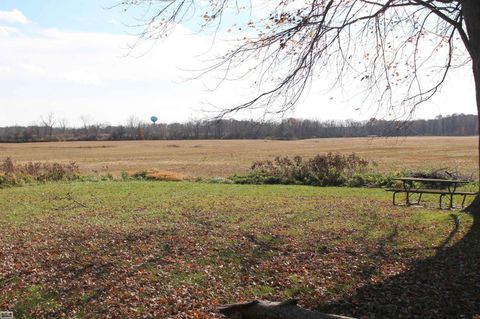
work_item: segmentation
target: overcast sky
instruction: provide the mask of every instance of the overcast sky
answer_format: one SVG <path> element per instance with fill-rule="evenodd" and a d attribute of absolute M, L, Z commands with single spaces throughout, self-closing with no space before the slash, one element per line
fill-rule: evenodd
<path fill-rule="evenodd" d="M 211 86 L 207 80 L 184 81 L 192 76 L 191 69 L 197 68 L 208 55 L 212 53 L 210 35 L 192 32 L 191 26 L 178 26 L 170 38 L 153 46 L 143 46 L 130 55 L 127 46 L 135 41 L 135 29 L 124 25 L 134 23 L 135 10 L 127 13 L 117 9 L 106 9 L 113 1 L 89 0 L 76 1 L 54 0 L 33 1 L 1 0 L 0 5 L 0 126 L 17 124 L 25 125 L 34 123 L 51 111 L 57 119 L 67 119 L 70 125 L 80 125 L 80 116 L 85 116 L 95 122 L 122 123 L 132 114 L 146 121 L 155 114 L 161 122 L 185 121 L 206 116 L 201 110 L 208 109 L 210 103 L 221 106 L 241 101 L 248 97 L 248 84 L 240 81 L 227 83 L 213 93 L 205 89 Z M 325 120 L 330 119 L 367 119 L 375 114 L 376 107 L 358 109 L 359 101 L 347 97 L 341 90 L 327 91 L 321 81 L 315 81 L 295 112 L 287 116 Z M 454 113 L 476 113 L 473 85 L 470 70 L 466 67 L 451 74 L 442 91 L 432 102 L 424 105 L 416 114 L 416 118 L 427 118 Z M 259 113 L 246 113 L 240 117 L 256 117 Z M 216 45 L 216 50 L 223 48 L 221 43 Z"/>

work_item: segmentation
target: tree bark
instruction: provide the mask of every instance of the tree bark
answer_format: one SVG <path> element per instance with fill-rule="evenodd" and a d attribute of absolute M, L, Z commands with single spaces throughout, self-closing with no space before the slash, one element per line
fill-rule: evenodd
<path fill-rule="evenodd" d="M 478 126 L 480 130 L 480 17 L 480 0 L 464 0 L 462 3 L 462 9 L 468 36 L 468 43 L 465 43 L 468 48 L 472 61 L 472 66 L 476 92 L 476 98 L 478 121 Z M 473 201 L 464 211 L 474 214 L 480 214 L 480 195 L 477 195 Z M 479 178 L 480 176 L 480 134 L 479 136 L 478 145 L 479 167 Z"/>
<path fill-rule="evenodd" d="M 298 306 L 296 300 L 290 300 L 282 302 L 256 301 L 245 303 L 226 305 L 219 308 L 219 312 L 225 315 L 226 317 L 236 319 L 353 319 L 353 318 L 335 315 L 326 314 L 305 309 Z"/>

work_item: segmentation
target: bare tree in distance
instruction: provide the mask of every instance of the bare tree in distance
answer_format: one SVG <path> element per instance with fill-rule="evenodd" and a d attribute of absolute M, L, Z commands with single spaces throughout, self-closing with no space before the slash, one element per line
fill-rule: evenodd
<path fill-rule="evenodd" d="M 141 131 L 142 120 L 133 114 L 129 116 L 126 121 L 126 126 L 129 132 L 130 138 L 133 139 L 137 139 L 139 134 L 140 129 Z"/>
<path fill-rule="evenodd" d="M 41 116 L 41 121 L 43 126 L 44 126 L 49 137 L 51 137 L 53 132 L 53 128 L 56 122 L 54 114 L 51 112 L 50 112 L 45 116 Z"/>
<path fill-rule="evenodd" d="M 66 132 L 68 125 L 69 124 L 67 119 L 65 118 L 60 118 L 58 121 L 58 126 L 61 130 L 62 134 L 61 136 L 62 140 L 65 138 Z"/>
<path fill-rule="evenodd" d="M 89 127 L 93 121 L 93 117 L 90 115 L 81 115 L 79 118 L 82 123 L 82 124 L 84 131 L 85 136 L 88 136 Z"/>
<path fill-rule="evenodd" d="M 127 9 L 131 6 L 145 6 L 150 14 L 145 20 L 144 30 L 140 35 L 139 40 L 157 40 L 168 34 L 175 25 L 190 19 L 200 18 L 200 29 L 204 31 L 213 30 L 218 34 L 234 33 L 237 45 L 214 61 L 205 71 L 224 71 L 222 79 L 242 78 L 254 75 L 252 86 L 263 85 L 258 94 L 240 104 L 220 110 L 219 117 L 246 110 L 260 107 L 271 113 L 283 113 L 295 107 L 305 91 L 316 77 L 330 77 L 334 74 L 333 85 L 341 87 L 350 82 L 361 88 L 370 101 L 395 118 L 411 117 L 419 105 L 431 99 L 440 89 L 450 71 L 461 66 L 471 64 L 476 88 L 477 111 L 480 107 L 480 18 L 480 1 L 476 0 L 312 0 L 308 1 L 286 0 L 281 1 L 221 0 L 211 0 L 207 2 L 191 0 L 154 1 L 150 0 L 126 0 L 119 3 Z M 266 17 L 255 18 L 252 6 L 261 2 L 270 12 Z M 480 208 L 480 197 L 466 210 L 478 212 Z"/>
<path fill-rule="evenodd" d="M 67 128 L 69 123 L 68 119 L 64 118 L 60 118 L 58 121 L 58 126 L 61 128 L 62 132 L 65 132 Z"/>

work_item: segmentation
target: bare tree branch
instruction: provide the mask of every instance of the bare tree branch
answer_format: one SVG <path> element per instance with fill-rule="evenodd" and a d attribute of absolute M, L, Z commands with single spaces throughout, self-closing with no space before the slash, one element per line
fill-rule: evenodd
<path fill-rule="evenodd" d="M 243 103 L 218 109 L 218 118 L 250 109 L 262 108 L 272 114 L 281 114 L 294 108 L 314 79 L 327 75 L 332 76 L 331 67 L 336 66 L 336 77 L 332 84 L 341 87 L 345 77 L 350 80 L 359 78 L 358 87 L 362 87 L 369 99 L 376 100 L 377 108 L 387 110 L 393 114 L 411 116 L 418 105 L 432 98 L 445 82 L 449 70 L 468 62 L 472 53 L 470 39 L 465 29 L 462 0 L 313 0 L 306 2 L 294 0 L 286 0 L 271 6 L 270 16 L 234 26 L 243 31 L 243 36 L 237 39 L 238 45 L 215 60 L 199 73 L 199 77 L 212 72 L 223 73 L 214 89 L 218 88 L 225 81 L 255 77 L 251 87 L 258 87 L 258 93 Z M 245 10 L 255 10 L 250 0 L 211 0 L 206 3 L 193 0 L 126 0 L 118 4 L 127 9 L 132 6 L 143 6 L 154 13 L 144 21 L 144 31 L 138 35 L 140 40 L 160 39 L 177 24 L 183 22 L 190 13 L 195 12 L 191 19 L 200 25 L 200 30 L 205 30 L 214 25 L 215 35 L 221 32 L 225 33 L 233 26 L 223 26 L 225 16 L 234 8 L 240 17 L 245 15 Z M 457 35 L 461 39 L 459 47 L 456 43 Z M 432 62 L 444 61 L 441 66 Z"/>

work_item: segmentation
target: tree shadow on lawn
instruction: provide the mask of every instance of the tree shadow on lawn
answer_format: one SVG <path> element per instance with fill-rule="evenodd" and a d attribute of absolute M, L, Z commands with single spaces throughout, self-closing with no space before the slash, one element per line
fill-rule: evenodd
<path fill-rule="evenodd" d="M 356 290 L 354 294 L 320 307 L 322 311 L 359 317 L 370 318 L 480 318 L 480 216 L 473 216 L 474 220 L 471 229 L 461 240 L 451 247 L 446 247 L 459 228 L 459 222 L 453 214 L 454 227 L 434 256 L 414 263 L 410 270 L 390 278 L 379 284 L 365 286 Z"/>

